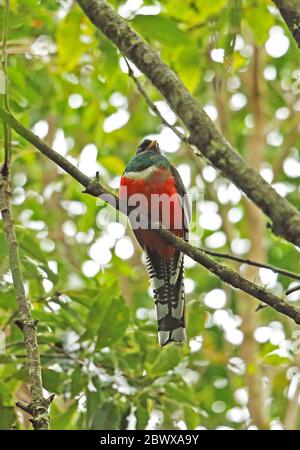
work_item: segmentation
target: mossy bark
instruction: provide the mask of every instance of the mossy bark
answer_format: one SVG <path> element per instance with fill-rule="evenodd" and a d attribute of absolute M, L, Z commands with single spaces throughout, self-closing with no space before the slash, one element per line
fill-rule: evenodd
<path fill-rule="evenodd" d="M 20 262 L 18 244 L 16 238 L 15 229 L 10 207 L 10 183 L 8 167 L 5 164 L 0 171 L 0 210 L 2 218 L 4 231 L 8 245 L 9 261 L 10 270 L 11 270 L 16 297 L 18 312 L 18 318 L 15 323 L 22 331 L 24 338 L 24 342 L 27 354 L 28 366 L 28 377 L 31 396 L 31 403 L 28 405 L 18 401 L 17 405 L 32 416 L 32 422 L 34 429 L 40 430 L 44 430 L 48 429 L 50 420 L 48 412 L 49 405 L 53 397 L 49 399 L 44 399 L 43 392 L 40 356 L 37 340 L 37 321 L 33 320 L 31 313 L 29 301 L 26 296 Z"/>

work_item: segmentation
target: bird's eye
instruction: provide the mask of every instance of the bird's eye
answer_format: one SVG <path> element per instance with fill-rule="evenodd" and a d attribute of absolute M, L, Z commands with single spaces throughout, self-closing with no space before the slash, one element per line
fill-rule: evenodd
<path fill-rule="evenodd" d="M 149 139 L 145 139 L 139 146 L 137 150 L 137 153 L 140 153 L 147 149 L 151 142 Z"/>

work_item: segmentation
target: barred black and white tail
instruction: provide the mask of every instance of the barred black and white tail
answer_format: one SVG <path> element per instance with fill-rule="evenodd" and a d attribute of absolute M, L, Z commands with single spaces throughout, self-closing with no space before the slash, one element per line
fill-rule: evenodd
<path fill-rule="evenodd" d="M 185 341 L 186 337 L 185 326 L 185 314 L 184 309 L 185 305 L 184 290 L 184 254 L 176 252 L 172 258 L 167 260 L 147 250 L 146 255 L 147 266 L 154 295 L 158 324 L 158 335 L 159 345 L 163 346 L 171 342 L 180 342 Z"/>

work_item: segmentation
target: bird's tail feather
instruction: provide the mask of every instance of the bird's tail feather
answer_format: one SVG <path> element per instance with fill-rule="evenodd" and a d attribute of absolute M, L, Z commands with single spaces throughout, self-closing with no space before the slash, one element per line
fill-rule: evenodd
<path fill-rule="evenodd" d="M 158 335 L 159 345 L 163 346 L 171 342 L 181 342 L 186 340 L 185 324 L 184 305 L 185 301 L 184 296 L 184 277 L 183 254 L 177 252 L 169 261 L 147 252 L 147 265 L 151 281 L 156 309 L 158 324 Z"/>

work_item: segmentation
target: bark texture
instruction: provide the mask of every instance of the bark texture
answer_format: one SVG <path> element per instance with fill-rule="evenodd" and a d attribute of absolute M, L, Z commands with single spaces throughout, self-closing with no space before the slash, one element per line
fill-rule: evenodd
<path fill-rule="evenodd" d="M 20 264 L 18 244 L 16 238 L 13 220 L 10 207 L 10 186 L 9 173 L 5 164 L 0 171 L 0 210 L 3 222 L 3 226 L 8 246 L 9 259 L 9 263 L 12 275 L 18 310 L 18 318 L 15 322 L 23 333 L 25 346 L 27 354 L 30 392 L 31 392 L 31 404 L 26 404 L 22 402 L 17 402 L 17 406 L 28 413 L 32 416 L 31 421 L 35 430 L 45 430 L 49 428 L 50 416 L 49 418 L 48 409 L 53 397 L 52 395 L 49 399 L 44 399 L 43 392 L 41 366 L 39 350 L 37 342 L 37 321 L 33 320 L 31 313 L 29 301 L 26 296 Z"/>

